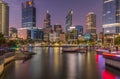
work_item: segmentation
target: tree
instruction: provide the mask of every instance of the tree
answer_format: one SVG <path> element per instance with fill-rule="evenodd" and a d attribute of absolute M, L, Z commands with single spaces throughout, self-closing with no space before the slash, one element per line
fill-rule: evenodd
<path fill-rule="evenodd" d="M 10 47 L 15 46 L 17 46 L 18 42 L 15 40 L 10 40 L 8 43 L 9 48 Z"/>
<path fill-rule="evenodd" d="M 116 37 L 114 41 L 115 45 L 120 45 L 120 36 Z"/>
<path fill-rule="evenodd" d="M 3 34 L 1 32 L 0 35 L 0 46 L 1 46 L 6 44 L 6 40 Z"/>

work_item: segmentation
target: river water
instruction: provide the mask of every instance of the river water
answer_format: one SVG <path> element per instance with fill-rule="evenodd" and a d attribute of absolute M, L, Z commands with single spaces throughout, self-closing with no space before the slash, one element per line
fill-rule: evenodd
<path fill-rule="evenodd" d="M 32 50 L 38 54 L 34 55 L 31 59 L 24 62 L 22 61 L 16 61 L 9 64 L 5 67 L 5 71 L 3 75 L 2 75 L 0 79 L 120 79 L 120 71 L 110 67 L 105 66 L 104 59 L 101 55 L 96 54 L 96 52 L 94 51 L 89 51 L 86 53 L 62 53 L 61 48 L 57 47 L 52 48 L 54 47 L 47 48 L 49 47 L 36 47 L 32 49 Z"/>

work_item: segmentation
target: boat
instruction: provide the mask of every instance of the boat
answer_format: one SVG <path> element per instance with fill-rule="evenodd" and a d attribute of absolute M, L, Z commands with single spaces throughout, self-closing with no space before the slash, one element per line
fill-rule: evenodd
<path fill-rule="evenodd" d="M 79 47 L 75 47 L 65 46 L 67 47 L 63 47 L 62 50 L 64 52 L 79 52 Z"/>
<path fill-rule="evenodd" d="M 95 51 L 99 54 L 101 54 L 105 52 L 108 53 L 109 51 L 110 50 L 102 49 L 98 49 Z"/>
<path fill-rule="evenodd" d="M 120 69 L 120 53 L 103 53 L 103 57 L 105 58 L 105 64 L 115 68 Z"/>

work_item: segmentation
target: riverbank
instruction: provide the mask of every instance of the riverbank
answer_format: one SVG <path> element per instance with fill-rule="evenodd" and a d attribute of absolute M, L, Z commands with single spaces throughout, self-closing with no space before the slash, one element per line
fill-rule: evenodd
<path fill-rule="evenodd" d="M 1 60 L 0 65 L 0 77 L 4 72 L 4 70 L 5 66 L 13 61 L 18 60 L 27 60 L 33 57 L 31 56 L 35 54 L 34 52 L 24 51 L 15 51 L 17 52 L 13 52 L 7 53 L 0 57 Z"/>
<path fill-rule="evenodd" d="M 17 51 L 15 54 L 15 60 L 22 60 L 27 59 L 33 57 L 31 56 L 35 54 L 36 53 L 25 51 Z"/>

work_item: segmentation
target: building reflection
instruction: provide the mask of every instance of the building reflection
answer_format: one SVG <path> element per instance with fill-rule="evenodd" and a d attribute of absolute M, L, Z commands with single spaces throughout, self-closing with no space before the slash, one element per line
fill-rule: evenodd
<path fill-rule="evenodd" d="M 67 70 L 68 68 L 67 73 L 66 76 L 67 74 L 67 79 L 76 79 L 77 71 L 77 55 L 75 54 L 67 54 L 67 63 L 66 61 L 67 65 Z"/>
<path fill-rule="evenodd" d="M 60 58 L 61 60 L 60 55 L 60 47 L 54 47 L 54 61 L 53 59 L 54 63 L 54 72 L 56 76 L 58 73 L 59 73 L 61 64 L 62 64 Z"/>

